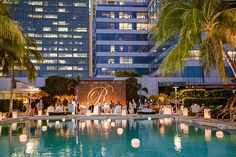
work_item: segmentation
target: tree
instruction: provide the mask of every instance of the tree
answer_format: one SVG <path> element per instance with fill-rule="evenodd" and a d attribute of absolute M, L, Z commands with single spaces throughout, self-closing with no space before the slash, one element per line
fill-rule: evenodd
<path fill-rule="evenodd" d="M 31 81 L 35 80 L 36 74 L 36 70 L 33 64 L 30 59 L 33 57 L 38 61 L 42 60 L 42 56 L 35 50 L 36 46 L 36 44 L 29 38 L 25 36 L 20 25 L 15 21 L 11 18 L 9 8 L 4 2 L 15 2 L 10 0 L 8 1 L 0 1 L 0 66 L 2 66 L 2 71 L 3 75 L 7 76 L 7 75 L 10 71 L 11 81 L 10 98 L 10 102 L 9 113 L 11 113 L 13 108 L 13 97 L 14 75 L 14 67 L 17 66 L 25 70 L 28 76 L 28 79 Z"/>
<path fill-rule="evenodd" d="M 128 101 L 132 101 L 133 98 L 136 102 L 139 98 L 139 97 L 137 93 L 138 89 L 138 85 L 137 80 L 135 77 L 128 77 L 130 78 L 126 79 L 126 100 Z"/>
<path fill-rule="evenodd" d="M 115 74 L 116 77 L 142 77 L 142 75 L 134 71 L 122 70 L 118 71 L 116 71 Z"/>
<path fill-rule="evenodd" d="M 235 64 L 225 49 L 226 44 L 230 45 L 234 49 L 236 49 L 236 10 L 235 6 L 230 3 L 222 3 L 221 0 L 164 0 L 160 9 L 160 16 L 158 22 L 152 29 L 150 36 L 154 38 L 157 42 L 164 43 L 169 40 L 177 37 L 178 41 L 176 45 L 164 60 L 160 67 L 160 70 L 163 75 L 170 75 L 182 70 L 187 61 L 191 55 L 191 50 L 198 46 L 200 50 L 200 54 L 201 62 L 208 75 L 212 68 L 216 68 L 224 81 L 228 78 L 225 70 L 224 59 L 225 58 L 229 64 L 236 78 L 236 69 Z"/>

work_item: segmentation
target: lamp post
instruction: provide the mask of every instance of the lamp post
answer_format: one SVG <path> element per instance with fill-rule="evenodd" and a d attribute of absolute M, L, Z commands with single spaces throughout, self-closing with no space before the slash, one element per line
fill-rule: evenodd
<path fill-rule="evenodd" d="M 175 91 L 175 101 L 176 113 L 178 109 L 177 98 L 177 89 L 180 88 L 176 86 L 174 87 L 173 87 Z"/>

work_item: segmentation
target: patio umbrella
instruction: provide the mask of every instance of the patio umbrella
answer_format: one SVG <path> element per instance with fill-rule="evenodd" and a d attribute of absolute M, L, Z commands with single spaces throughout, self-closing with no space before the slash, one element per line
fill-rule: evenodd
<path fill-rule="evenodd" d="M 32 97 L 37 97 L 38 98 L 45 97 L 49 95 L 47 92 L 41 90 L 41 91 L 32 95 Z"/>

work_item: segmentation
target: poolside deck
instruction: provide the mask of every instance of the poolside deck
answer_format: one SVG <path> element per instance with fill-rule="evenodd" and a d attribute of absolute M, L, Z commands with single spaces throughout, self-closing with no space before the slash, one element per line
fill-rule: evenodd
<path fill-rule="evenodd" d="M 83 115 L 70 115 L 50 116 L 45 116 L 47 115 L 39 116 L 34 116 L 30 117 L 26 116 L 15 118 L 6 118 L 0 121 L 0 124 L 4 124 L 16 122 L 19 122 L 27 120 L 60 120 L 64 118 L 67 120 L 68 119 L 88 120 L 103 120 L 110 119 L 112 120 L 117 119 L 115 120 L 124 119 L 146 119 L 149 117 L 153 118 L 151 119 L 160 118 L 174 118 L 178 121 L 181 122 L 194 124 L 208 126 L 217 128 L 222 127 L 222 129 L 232 130 L 236 131 L 236 122 L 233 122 L 229 120 L 213 119 L 204 119 L 203 117 L 183 116 L 178 115 L 174 114 L 170 115 L 154 114 L 148 114 L 150 115 L 142 114 L 131 114 L 127 115 L 113 114 L 104 114 L 100 115 L 93 115 L 89 116 Z"/>

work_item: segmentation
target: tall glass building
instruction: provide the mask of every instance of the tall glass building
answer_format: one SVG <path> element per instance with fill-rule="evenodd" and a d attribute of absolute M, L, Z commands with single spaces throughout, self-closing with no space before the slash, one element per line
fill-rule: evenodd
<path fill-rule="evenodd" d="M 135 71 L 143 75 L 149 75 L 149 64 L 152 58 L 150 55 L 150 50 L 153 46 L 153 42 L 148 40 L 148 24 L 149 18 L 148 14 L 149 0 L 127 0 L 123 1 L 115 0 L 98 0 L 96 6 L 96 64 L 96 76 L 99 78 L 105 78 L 114 77 L 115 72 L 121 70 L 126 70 Z"/>
<path fill-rule="evenodd" d="M 35 40 L 38 45 L 37 50 L 42 54 L 44 59 L 42 64 L 37 64 L 35 60 L 32 60 L 35 64 L 38 71 L 38 77 L 46 77 L 50 75 L 56 75 L 70 77 L 76 77 L 79 75 L 84 78 L 88 78 L 92 74 L 91 65 L 91 49 L 89 46 L 90 42 L 90 38 L 89 27 L 90 23 L 89 16 L 90 16 L 89 9 L 89 0 L 20 0 L 18 4 L 13 5 L 12 8 L 13 16 L 16 21 L 20 22 L 23 28 L 26 35 Z M 22 71 L 18 71 L 16 75 L 21 77 L 26 75 Z"/>

